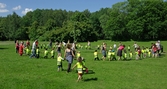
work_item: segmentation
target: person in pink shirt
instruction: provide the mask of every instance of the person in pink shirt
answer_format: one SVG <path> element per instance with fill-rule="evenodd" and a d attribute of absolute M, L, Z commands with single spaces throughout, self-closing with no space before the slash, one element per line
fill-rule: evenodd
<path fill-rule="evenodd" d="M 117 52 L 118 60 L 120 60 L 122 56 L 122 51 L 124 50 L 125 46 L 126 45 L 120 45 Z"/>

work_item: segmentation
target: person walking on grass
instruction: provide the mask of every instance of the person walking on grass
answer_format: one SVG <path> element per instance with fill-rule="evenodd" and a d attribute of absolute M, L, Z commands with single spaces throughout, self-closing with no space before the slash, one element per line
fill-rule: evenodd
<path fill-rule="evenodd" d="M 68 64 L 67 73 L 69 73 L 71 69 L 71 64 L 73 63 L 73 59 L 75 56 L 71 48 L 71 44 L 67 44 L 67 48 L 65 50 L 64 54 L 64 58 L 67 60 Z"/>
<path fill-rule="evenodd" d="M 106 59 L 106 52 L 107 48 L 106 43 L 103 43 L 101 50 L 103 57 L 102 55 L 102 60 L 105 61 Z"/>
<path fill-rule="evenodd" d="M 58 53 L 57 61 L 58 71 L 60 71 L 60 68 L 63 72 L 63 68 L 62 61 L 64 60 L 61 55 L 61 53 Z"/>
<path fill-rule="evenodd" d="M 19 53 L 21 57 L 23 54 L 24 45 L 23 44 L 25 43 L 21 42 L 21 44 L 19 46 Z"/>
<path fill-rule="evenodd" d="M 35 40 L 32 45 L 32 55 L 31 53 L 30 58 L 35 57 L 36 57 L 36 50 L 38 42 L 38 40 Z"/>
<path fill-rule="evenodd" d="M 80 56 L 77 60 L 79 61 L 74 65 L 72 69 L 75 69 L 73 68 L 77 67 L 78 75 L 77 83 L 78 82 L 80 82 L 78 81 L 82 79 L 83 72 L 83 68 L 86 68 L 82 61 L 82 58 Z"/>
<path fill-rule="evenodd" d="M 19 53 L 19 41 L 17 39 L 15 45 L 16 53 Z"/>
<path fill-rule="evenodd" d="M 117 52 L 118 60 L 121 60 L 122 54 L 123 49 L 124 51 L 125 46 L 126 45 L 120 45 Z"/>

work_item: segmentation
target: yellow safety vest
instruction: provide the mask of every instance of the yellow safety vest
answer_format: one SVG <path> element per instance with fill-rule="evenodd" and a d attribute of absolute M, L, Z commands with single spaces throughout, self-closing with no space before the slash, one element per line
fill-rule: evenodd
<path fill-rule="evenodd" d="M 97 58 L 98 56 L 97 52 L 94 52 L 94 57 Z"/>
<path fill-rule="evenodd" d="M 83 73 L 83 64 L 79 62 L 77 62 L 77 67 L 78 73 Z"/>
<path fill-rule="evenodd" d="M 62 59 L 63 59 L 60 55 L 57 59 L 57 65 L 61 65 Z"/>

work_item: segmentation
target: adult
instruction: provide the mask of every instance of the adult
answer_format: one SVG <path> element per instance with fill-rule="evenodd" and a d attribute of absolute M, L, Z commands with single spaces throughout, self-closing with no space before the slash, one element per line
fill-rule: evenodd
<path fill-rule="evenodd" d="M 101 50 L 103 56 L 102 57 L 103 60 L 107 59 L 106 58 L 106 49 L 107 51 L 106 47 L 107 49 L 106 43 L 103 43 Z"/>
<path fill-rule="evenodd" d="M 133 46 L 135 50 L 136 51 L 138 47 L 138 44 L 135 42 Z"/>
<path fill-rule="evenodd" d="M 73 57 L 75 57 L 75 56 L 72 50 L 71 49 L 71 44 L 67 44 L 67 49 L 66 47 L 64 54 L 64 58 L 67 60 L 68 64 L 67 73 L 69 73 L 71 69 L 71 65 L 73 62 Z"/>
<path fill-rule="evenodd" d="M 122 56 L 122 51 L 124 50 L 125 46 L 126 45 L 120 45 L 117 52 L 118 60 L 120 60 Z"/>
<path fill-rule="evenodd" d="M 36 57 L 36 49 L 38 45 L 38 40 L 35 40 L 32 45 L 32 55 L 31 53 L 30 58 L 35 57 Z"/>

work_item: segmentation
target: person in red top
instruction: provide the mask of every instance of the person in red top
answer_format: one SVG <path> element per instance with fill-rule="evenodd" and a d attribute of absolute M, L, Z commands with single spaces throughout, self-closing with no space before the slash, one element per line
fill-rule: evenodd
<path fill-rule="evenodd" d="M 21 57 L 23 53 L 23 49 L 24 47 L 23 42 L 22 41 L 19 47 L 19 53 Z"/>
<path fill-rule="evenodd" d="M 17 39 L 15 46 L 16 52 L 17 53 L 19 53 L 19 43 Z"/>
<path fill-rule="evenodd" d="M 122 51 L 123 51 L 125 47 L 126 46 L 121 44 L 119 47 L 117 52 L 118 60 L 120 60 L 122 56 Z"/>
<path fill-rule="evenodd" d="M 36 40 L 36 47 L 38 47 L 38 40 Z"/>
<path fill-rule="evenodd" d="M 30 43 L 29 40 L 27 40 L 26 45 L 27 49 L 28 48 L 30 47 Z"/>
<path fill-rule="evenodd" d="M 154 44 L 153 43 L 152 49 L 153 53 L 152 57 L 157 57 L 157 51 L 158 49 L 156 45 Z"/>

